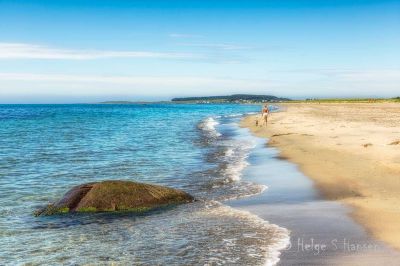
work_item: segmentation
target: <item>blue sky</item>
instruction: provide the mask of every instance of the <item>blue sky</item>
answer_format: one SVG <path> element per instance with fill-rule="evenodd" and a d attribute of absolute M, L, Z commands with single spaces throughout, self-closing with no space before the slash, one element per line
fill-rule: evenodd
<path fill-rule="evenodd" d="M 163 100 L 178 96 L 218 95 L 237 93 L 270 94 L 295 98 L 318 97 L 391 97 L 400 95 L 400 1 L 355 1 L 333 0 L 261 1 L 82 1 L 12 1 L 0 0 L 0 103 L 51 102 L 87 102 L 107 100 Z"/>

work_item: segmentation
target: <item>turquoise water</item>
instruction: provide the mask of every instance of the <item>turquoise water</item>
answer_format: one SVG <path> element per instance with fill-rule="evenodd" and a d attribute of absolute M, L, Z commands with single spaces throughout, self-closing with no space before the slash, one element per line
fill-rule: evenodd
<path fill-rule="evenodd" d="M 267 261 L 274 261 L 276 254 L 274 247 L 286 237 L 284 230 L 268 223 L 249 213 L 236 210 L 224 205 L 225 200 L 253 195 L 262 192 L 266 187 L 242 180 L 242 172 L 248 164 L 247 158 L 255 144 L 238 126 L 238 122 L 244 114 L 260 111 L 257 105 L 196 105 L 144 104 L 140 105 L 0 105 L 0 241 L 0 264 L 14 265 L 27 263 L 38 264 L 139 264 L 148 265 L 167 264 L 171 265 L 238 264 L 263 264 Z M 160 212 L 142 215 L 126 214 L 80 214 L 51 217 L 32 217 L 33 211 L 57 199 L 71 187 L 78 184 L 107 179 L 120 179 L 154 183 L 182 189 L 194 195 L 200 201 Z"/>

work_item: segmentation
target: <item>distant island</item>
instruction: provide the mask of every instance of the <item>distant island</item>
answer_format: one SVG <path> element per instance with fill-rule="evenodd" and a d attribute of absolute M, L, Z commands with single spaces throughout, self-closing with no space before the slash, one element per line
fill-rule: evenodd
<path fill-rule="evenodd" d="M 251 103 L 270 102 L 274 102 L 291 101 L 287 98 L 282 98 L 270 95 L 262 95 L 240 94 L 233 94 L 235 95 L 219 96 L 215 96 L 193 97 L 188 97 L 174 98 L 170 101 L 175 102 L 185 102 L 206 103 Z"/>
<path fill-rule="evenodd" d="M 146 101 L 109 101 L 99 102 L 96 104 L 119 104 L 117 105 L 126 104 L 151 104 L 158 103 L 163 104 L 186 103 L 191 104 L 195 103 L 197 104 L 220 103 L 241 103 L 243 104 L 250 103 L 258 104 L 256 103 L 279 102 L 285 102 L 310 103 L 314 102 L 325 103 L 365 103 L 388 102 L 400 102 L 400 97 L 386 98 L 314 98 L 298 99 L 294 100 L 287 98 L 278 97 L 270 95 L 262 95 L 240 94 L 233 94 L 235 95 L 221 96 L 188 97 L 173 98 L 172 100 L 168 101 L 158 101 L 154 102 Z"/>
<path fill-rule="evenodd" d="M 97 104 L 145 104 L 150 102 L 133 101 L 103 101 L 105 102 L 100 102 Z"/>

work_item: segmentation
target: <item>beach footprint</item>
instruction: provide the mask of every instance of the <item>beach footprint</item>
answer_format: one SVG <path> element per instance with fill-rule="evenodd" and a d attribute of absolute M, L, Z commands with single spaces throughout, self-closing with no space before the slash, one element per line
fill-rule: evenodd
<path fill-rule="evenodd" d="M 366 148 L 374 145 L 371 143 L 365 143 L 367 144 L 362 144 L 363 147 Z"/>

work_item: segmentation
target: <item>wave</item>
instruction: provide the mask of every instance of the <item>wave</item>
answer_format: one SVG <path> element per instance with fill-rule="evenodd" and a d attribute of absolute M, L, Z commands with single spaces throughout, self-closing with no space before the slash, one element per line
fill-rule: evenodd
<path fill-rule="evenodd" d="M 214 118 L 211 117 L 207 118 L 198 124 L 198 128 L 209 134 L 210 136 L 215 137 L 221 136 L 221 134 L 216 130 L 216 126 L 219 125 L 219 121 L 218 123 Z"/>
<path fill-rule="evenodd" d="M 45 264 L 49 261 L 48 250 L 55 251 L 50 259 L 63 264 L 102 264 L 129 265 L 135 262 L 146 265 L 272 265 L 279 261 L 280 252 L 289 242 L 289 232 L 285 229 L 270 223 L 249 212 L 235 209 L 215 201 L 199 201 L 143 216 L 137 216 L 128 213 L 120 215 L 100 214 L 59 217 L 40 221 L 44 226 L 33 230 L 30 234 L 19 235 L 27 246 L 19 252 L 15 252 L 15 247 L 21 242 L 13 235 L 4 235 L 4 239 L 8 244 L 0 253 L 12 262 L 18 257 L 21 264 Z M 60 232 L 67 237 L 68 242 L 60 236 Z M 36 245 L 38 242 L 42 244 L 39 250 Z M 66 219 L 70 224 L 66 225 Z"/>
<path fill-rule="evenodd" d="M 239 140 L 230 140 L 232 141 L 227 141 L 222 145 L 226 146 L 225 158 L 223 158 L 227 164 L 224 170 L 224 175 L 228 181 L 237 181 L 241 180 L 242 173 L 245 168 L 249 165 L 247 159 L 251 151 L 255 146 L 254 142 Z"/>
<path fill-rule="evenodd" d="M 263 258 L 260 260 L 264 260 L 264 265 L 270 266 L 271 265 L 276 265 L 279 261 L 280 252 L 290 244 L 290 233 L 287 229 L 271 223 L 250 212 L 243 210 L 239 210 L 222 204 L 216 201 L 213 201 L 209 203 L 213 208 L 207 210 L 207 215 L 215 216 L 220 218 L 229 217 L 229 219 L 233 219 L 238 222 L 247 225 L 247 229 L 242 228 L 239 238 L 235 238 L 235 242 L 241 238 L 243 242 L 246 242 L 246 255 L 252 259 L 259 257 L 261 252 Z M 243 241 L 243 239 L 253 239 L 250 241 Z M 226 241 L 233 245 L 232 241 Z"/>
<path fill-rule="evenodd" d="M 248 161 L 248 157 L 251 151 L 255 147 L 255 143 L 247 138 L 239 138 L 240 134 L 236 131 L 239 128 L 236 120 L 238 116 L 243 116 L 243 114 L 235 114 L 216 117 L 209 117 L 205 119 L 198 124 L 198 128 L 202 130 L 202 142 L 208 149 L 205 160 L 214 166 L 199 173 L 199 179 L 204 182 L 204 190 L 200 192 L 201 196 L 218 200 L 222 200 L 235 199 L 254 195 L 262 193 L 267 187 L 263 185 L 256 184 L 251 182 L 243 182 L 242 177 L 244 169 L 249 165 Z M 217 131 L 217 125 L 221 131 Z"/>
<path fill-rule="evenodd" d="M 252 151 L 256 146 L 256 142 L 247 135 L 238 125 L 238 120 L 245 114 L 234 114 L 216 117 L 208 117 L 199 123 L 198 128 L 202 130 L 204 134 L 202 134 L 207 152 L 205 161 L 214 166 L 199 173 L 200 180 L 205 183 L 203 191 L 200 191 L 197 197 L 206 201 L 212 200 L 214 208 L 207 209 L 207 215 L 218 215 L 221 220 L 234 218 L 235 221 L 240 221 L 244 225 L 240 232 L 241 236 L 253 237 L 254 245 L 251 246 L 246 243 L 237 242 L 240 238 L 226 240 L 226 245 L 238 245 L 237 248 L 245 248 L 246 258 L 250 261 L 256 258 L 257 266 L 262 261 L 264 265 L 274 265 L 279 262 L 280 251 L 286 247 L 290 242 L 288 230 L 269 223 L 256 215 L 246 211 L 239 210 L 226 206 L 219 202 L 229 200 L 242 198 L 256 195 L 265 191 L 268 186 L 242 180 L 242 177 L 247 166 L 249 166 L 249 157 Z M 222 262 L 236 264 L 238 261 L 226 261 Z M 233 233 L 235 225 L 231 223 Z M 238 259 L 231 256 L 229 259 Z M 218 208 L 214 207 L 216 203 Z"/>

